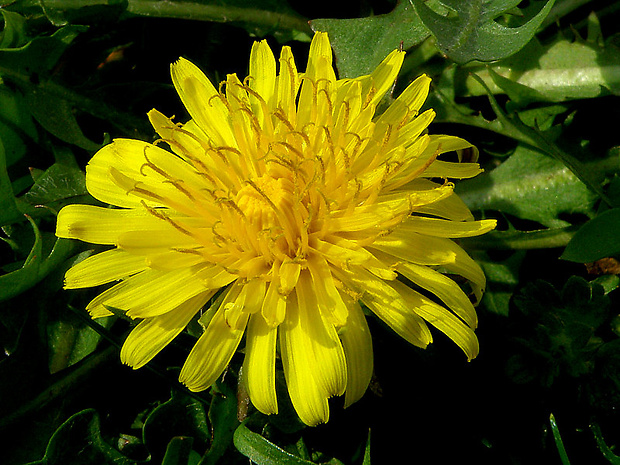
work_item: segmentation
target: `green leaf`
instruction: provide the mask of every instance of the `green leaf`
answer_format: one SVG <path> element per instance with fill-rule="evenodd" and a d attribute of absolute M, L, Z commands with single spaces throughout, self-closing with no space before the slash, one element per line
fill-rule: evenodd
<path fill-rule="evenodd" d="M 207 452 L 200 463 L 203 465 L 215 465 L 221 459 L 232 444 L 233 436 L 235 430 L 239 424 L 237 417 L 237 398 L 235 392 L 227 385 L 222 381 L 218 381 L 214 389 L 212 389 L 212 398 L 208 413 L 208 417 L 212 426 L 212 442 Z"/>
<path fill-rule="evenodd" d="M 146 419 L 143 428 L 144 443 L 151 453 L 152 457 L 157 461 L 166 454 L 165 448 L 169 441 L 178 436 L 182 436 L 186 438 L 193 438 L 193 448 L 199 451 L 204 451 L 209 443 L 211 438 L 204 403 L 185 393 L 177 390 L 173 390 L 171 398 L 154 409 Z"/>
<path fill-rule="evenodd" d="M 366 447 L 364 453 L 364 455 L 362 465 L 371 465 L 371 431 L 369 430 Z"/>
<path fill-rule="evenodd" d="M 2 206 L 0 209 L 0 225 L 4 225 L 18 221 L 24 218 L 23 216 L 17 207 L 16 201 L 6 167 L 5 151 L 1 139 L 0 140 L 0 205 Z"/>
<path fill-rule="evenodd" d="M 602 432 L 600 426 L 597 422 L 591 422 L 590 427 L 596 441 L 597 445 L 603 456 L 607 459 L 610 464 L 615 465 L 620 465 L 620 456 L 617 456 L 612 449 L 608 446 L 603 437 Z"/>
<path fill-rule="evenodd" d="M 432 9 L 422 0 L 411 0 L 421 19 L 437 39 L 437 45 L 446 56 L 458 63 L 465 63 L 473 60 L 486 61 L 492 61 L 502 59 L 514 54 L 530 41 L 554 4 L 554 0 L 549 0 L 544 3 L 538 12 L 530 17 L 525 17 L 525 23 L 515 27 L 505 26 L 494 20 L 501 14 L 516 7 L 520 2 L 519 0 L 473 0 L 465 2 L 461 0 L 441 0 L 440 3 L 451 12 L 446 15 Z"/>
<path fill-rule="evenodd" d="M 136 465 L 135 461 L 129 459 L 106 442 L 101 435 L 99 417 L 95 409 L 87 409 L 73 415 L 61 425 L 51 438 L 43 458 L 28 465 L 87 465 L 98 464 L 121 465 Z"/>
<path fill-rule="evenodd" d="M 6 165 L 10 167 L 26 156 L 29 149 L 29 144 L 36 142 L 38 139 L 38 134 L 37 127 L 30 113 L 22 94 L 17 91 L 10 89 L 8 86 L 0 84 L 0 141 L 3 145 L 6 159 Z"/>
<path fill-rule="evenodd" d="M 302 459 L 287 452 L 258 434 L 251 431 L 243 423 L 235 430 L 234 437 L 234 444 L 238 451 L 250 459 L 250 460 L 258 465 L 310 465 L 314 463 Z"/>
<path fill-rule="evenodd" d="M 194 20 L 219 22 L 236 24 L 247 30 L 251 35 L 262 36 L 270 34 L 275 36 L 281 43 L 293 40 L 309 41 L 311 37 L 311 32 L 306 19 L 289 6 L 286 2 L 274 0 L 257 0 L 250 2 L 243 0 L 229 0 L 225 2 L 211 1 L 189 1 L 127 0 L 127 14 L 152 17 L 179 18 Z"/>
<path fill-rule="evenodd" d="M 563 213 L 571 213 L 591 214 L 596 197 L 567 167 L 557 160 L 523 146 L 518 146 L 517 150 L 497 168 L 472 179 L 459 182 L 455 190 L 466 204 L 473 210 L 489 209 L 502 211 L 524 219 L 536 221 L 548 227 L 563 227 L 569 224 L 558 217 Z"/>
<path fill-rule="evenodd" d="M 0 12 L 4 21 L 4 27 L 0 35 L 0 49 L 20 47 L 27 42 L 26 25 L 26 19 L 22 15 L 2 9 Z"/>
<path fill-rule="evenodd" d="M 589 221 L 579 230 L 568 244 L 561 258 L 570 261 L 582 263 L 592 262 L 604 258 L 620 254 L 620 208 L 613 208 L 602 213 L 595 218 Z"/>
<path fill-rule="evenodd" d="M 350 78 L 368 74 L 392 51 L 401 47 L 406 50 L 420 43 L 431 35 L 420 19 L 415 10 L 408 1 L 402 0 L 391 13 L 363 18 L 345 19 L 315 19 L 311 21 L 311 27 L 316 31 L 328 32 L 334 51 L 338 70 L 341 78 Z"/>
<path fill-rule="evenodd" d="M 520 251 L 510 256 L 508 259 L 501 261 L 491 259 L 487 254 L 476 254 L 475 258 L 482 268 L 487 279 L 487 286 L 481 304 L 484 308 L 493 313 L 504 316 L 508 316 L 510 300 L 519 282 L 519 272 L 523 261 L 525 257 L 525 251 Z"/>
<path fill-rule="evenodd" d="M 108 20 L 118 17 L 125 9 L 127 2 L 126 0 L 82 0 L 77 2 L 68 0 L 38 0 L 38 5 L 51 23 L 55 26 L 64 26 L 70 23 L 86 24 L 93 22 Z"/>
<path fill-rule="evenodd" d="M 561 436 L 559 429 L 556 422 L 554 414 L 550 414 L 550 420 L 549 420 L 552 431 L 553 436 L 562 464 L 563 465 L 571 465 L 567 455 Z"/>
<path fill-rule="evenodd" d="M 174 437 L 168 444 L 165 455 L 162 462 L 162 465 L 188 465 L 192 451 L 193 438 L 180 436 L 178 437 Z"/>
<path fill-rule="evenodd" d="M 43 92 L 38 88 L 34 88 L 26 94 L 26 101 L 31 112 L 35 119 L 49 132 L 63 141 L 92 152 L 98 149 L 100 145 L 88 139 L 83 133 L 77 122 L 70 103 L 66 100 L 58 97 L 47 92 Z"/>
<path fill-rule="evenodd" d="M 46 327 L 48 339 L 49 353 L 49 369 L 52 374 L 56 373 L 77 363 L 95 351 L 102 337 L 99 333 L 79 319 L 69 313 L 65 313 L 59 317 L 49 322 Z M 109 329 L 116 319 L 112 317 L 96 319 L 96 323 L 104 328 Z"/>
<path fill-rule="evenodd" d="M 620 95 L 620 50 L 617 44 L 611 41 L 604 46 L 581 40 L 571 40 L 561 37 L 544 47 L 534 40 L 518 53 L 513 56 L 485 68 L 473 68 L 469 70 L 479 76 L 495 94 L 505 92 L 513 99 L 527 93 L 530 101 L 538 101 L 559 102 L 576 99 L 593 98 L 609 93 Z M 470 77 L 465 79 L 464 88 L 468 89 L 464 95 L 476 96 L 485 94 L 485 90 Z"/>
<path fill-rule="evenodd" d="M 78 166 L 72 153 L 69 149 L 59 147 L 55 149 L 56 162 L 49 168 L 39 175 L 33 187 L 23 196 L 23 200 L 34 206 L 40 205 L 44 205 L 55 209 L 59 209 L 67 203 L 74 203 L 77 198 L 88 195 L 86 187 L 85 174 Z"/>
<path fill-rule="evenodd" d="M 57 63 L 59 59 L 70 44 L 80 33 L 87 29 L 82 26 L 77 26 L 69 25 L 58 30 L 50 36 L 37 36 L 25 45 L 19 48 L 5 49 L 0 49 L 0 76 L 4 78 L 10 78 L 14 77 L 22 81 L 25 77 L 37 74 L 39 79 L 47 77 L 52 69 Z"/>
<path fill-rule="evenodd" d="M 609 319 L 610 301 L 602 286 L 595 283 L 590 283 L 580 277 L 573 276 L 567 280 L 560 293 L 548 282 L 540 280 L 527 284 L 513 297 L 514 308 L 522 313 L 529 327 L 520 329 L 520 339 L 535 358 L 529 368 L 542 371 L 538 374 L 543 380 L 543 384 L 548 385 L 563 371 L 574 378 L 592 372 L 594 366 L 592 362 L 597 350 L 602 344 L 602 340 L 594 334 Z"/>
<path fill-rule="evenodd" d="M 75 246 L 73 241 L 66 239 L 57 239 L 51 251 L 47 257 L 43 257 L 43 245 L 40 231 L 34 221 L 29 216 L 28 219 L 32 226 L 35 234 L 35 241 L 29 254 L 21 268 L 15 271 L 0 276 L 0 302 L 9 299 L 29 289 L 46 277 L 49 273 L 63 262 L 73 253 Z"/>

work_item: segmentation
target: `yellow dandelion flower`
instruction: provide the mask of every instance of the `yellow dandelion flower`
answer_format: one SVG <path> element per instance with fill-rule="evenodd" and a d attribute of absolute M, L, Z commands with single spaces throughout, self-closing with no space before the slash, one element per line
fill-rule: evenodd
<path fill-rule="evenodd" d="M 205 329 L 181 368 L 180 381 L 193 391 L 208 389 L 226 368 L 245 334 L 244 376 L 250 398 L 256 409 L 268 415 L 278 411 L 274 372 L 279 351 L 290 398 L 301 420 L 311 426 L 329 420 L 328 398 L 345 394 L 346 406 L 358 400 L 367 388 L 373 368 L 371 337 L 360 302 L 410 343 L 424 348 L 433 340 L 427 322 L 446 334 L 472 359 L 479 353 L 474 330 L 478 321 L 472 302 L 480 299 L 486 280 L 479 266 L 451 239 L 482 234 L 496 226 L 493 220 L 476 221 L 445 179 L 473 177 L 481 171 L 477 163 L 454 163 L 436 159 L 441 153 L 471 148 L 471 144 L 457 137 L 426 134 L 435 112 L 419 112 L 429 90 L 430 78 L 420 76 L 378 117 L 375 106 L 394 83 L 405 54 L 395 49 L 370 75 L 352 79 L 337 79 L 332 64 L 332 53 L 327 34 L 318 32 L 312 40 L 306 72 L 298 72 L 290 48 L 283 46 L 278 63 L 266 41 L 256 42 L 251 51 L 248 76 L 242 81 L 233 73 L 216 89 L 196 66 L 182 58 L 171 66 L 172 81 L 192 119 L 181 125 L 153 109 L 148 117 L 161 139 L 155 144 L 119 138 L 97 152 L 87 166 L 87 189 L 96 199 L 119 208 L 73 205 L 63 208 L 58 217 L 57 236 L 114 246 L 77 264 L 66 273 L 65 288 L 83 288 L 119 281 L 90 302 L 87 308 L 93 318 L 107 316 L 113 307 L 140 321 L 127 338 L 121 350 L 121 361 L 137 369 L 147 363 L 180 333 L 219 289 L 226 288 L 220 304 L 199 318 Z M 464 277 L 469 295 L 443 272 Z"/>

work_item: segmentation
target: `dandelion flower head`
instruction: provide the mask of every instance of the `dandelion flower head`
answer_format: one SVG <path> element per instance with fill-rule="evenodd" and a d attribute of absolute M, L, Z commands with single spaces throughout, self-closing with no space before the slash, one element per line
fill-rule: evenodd
<path fill-rule="evenodd" d="M 283 47 L 277 61 L 266 41 L 256 42 L 251 49 L 248 76 L 242 81 L 233 73 L 217 89 L 195 65 L 182 58 L 170 66 L 173 83 L 191 119 L 180 125 L 154 109 L 147 114 L 160 139 L 153 143 L 119 138 L 97 152 L 87 166 L 87 188 L 95 198 L 115 208 L 71 204 L 59 212 L 56 235 L 111 247 L 78 263 L 66 273 L 65 287 L 71 289 L 114 283 L 86 306 L 93 318 L 105 317 L 115 308 L 139 321 L 122 346 L 121 361 L 135 368 L 142 367 L 175 338 L 203 310 L 199 321 L 205 328 L 181 368 L 180 381 L 193 391 L 205 390 L 219 378 L 244 339 L 244 382 L 253 405 L 264 414 L 277 413 L 276 362 L 281 359 L 288 392 L 301 421 L 312 426 L 329 420 L 329 397 L 343 395 L 347 407 L 364 395 L 373 371 L 372 341 L 363 308 L 369 310 L 410 343 L 423 348 L 433 341 L 429 323 L 454 341 L 470 360 L 478 355 L 475 306 L 486 284 L 481 268 L 451 239 L 482 234 L 496 226 L 492 220 L 475 221 L 447 179 L 473 177 L 481 171 L 477 163 L 459 163 L 441 160 L 442 153 L 471 149 L 471 144 L 458 137 L 428 134 L 427 128 L 436 114 L 431 110 L 419 112 L 429 92 L 430 79 L 424 75 L 415 80 L 378 116 L 377 104 L 393 86 L 405 53 L 395 50 L 369 75 L 353 79 L 337 79 L 332 64 L 332 53 L 327 34 L 317 32 L 312 41 L 305 73 L 298 72 L 290 47 Z M 216 305 L 203 309 L 222 288 Z M 461 277 L 459 285 L 447 275 Z"/>

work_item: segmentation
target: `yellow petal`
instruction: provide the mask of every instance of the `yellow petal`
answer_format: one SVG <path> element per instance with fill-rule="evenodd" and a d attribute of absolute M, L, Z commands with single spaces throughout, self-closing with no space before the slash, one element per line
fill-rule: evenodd
<path fill-rule="evenodd" d="M 399 293 L 391 286 L 398 281 L 387 283 L 360 267 L 356 267 L 349 273 L 343 274 L 341 279 L 351 288 L 360 293 L 362 302 L 398 334 L 413 345 L 424 348 L 432 341 L 431 333 L 422 319 L 407 304 Z"/>
<path fill-rule="evenodd" d="M 461 289 L 456 282 L 442 274 L 426 266 L 415 265 L 410 263 L 403 263 L 397 268 L 403 275 L 419 286 L 431 292 L 441 299 L 444 303 L 450 309 L 466 322 L 468 326 L 475 329 L 477 325 L 477 316 L 473 305 L 467 296 Z"/>
<path fill-rule="evenodd" d="M 140 207 L 144 198 L 149 206 L 157 206 L 162 204 L 162 199 L 172 200 L 177 205 L 183 205 L 193 196 L 208 200 L 201 191 L 204 186 L 204 180 L 190 164 L 178 157 L 152 144 L 137 140 L 127 139 L 115 139 L 112 143 L 105 146 L 93 156 L 86 168 L 86 185 L 89 192 L 100 201 L 123 207 Z M 157 195 L 149 197 L 141 192 L 148 191 Z"/>
<path fill-rule="evenodd" d="M 120 233 L 116 241 L 116 246 L 131 253 L 143 255 L 161 253 L 165 252 L 173 248 L 179 248 L 190 249 L 199 247 L 201 245 L 190 234 L 187 230 L 183 232 L 167 225 L 162 220 L 160 225 L 167 229 L 162 228 L 154 230 L 134 230 Z"/>
<path fill-rule="evenodd" d="M 226 145 L 230 147 L 237 147 L 228 120 L 228 111 L 218 92 L 208 79 L 197 66 L 182 57 L 176 62 L 171 65 L 171 74 L 174 85 L 185 107 L 193 119 L 216 145 Z"/>
<path fill-rule="evenodd" d="M 377 67 L 370 75 L 370 79 L 367 81 L 362 78 L 362 95 L 369 94 L 372 98 L 369 103 L 373 105 L 377 104 L 388 90 L 392 87 L 401 68 L 404 59 L 405 53 L 398 50 L 393 50 Z"/>
<path fill-rule="evenodd" d="M 180 305 L 187 300 L 208 290 L 200 280 L 195 277 L 195 270 L 188 268 L 171 271 L 150 270 L 133 276 L 106 291 L 95 299 L 87 306 L 87 310 L 94 309 L 99 306 L 107 306 L 124 310 L 130 318 L 146 318 L 164 314 Z"/>
<path fill-rule="evenodd" d="M 312 370 L 318 386 L 327 397 L 342 395 L 346 388 L 346 361 L 343 349 L 335 328 L 333 324 L 327 321 L 319 311 L 316 293 L 309 273 L 304 273 L 300 278 L 296 290 L 300 322 L 298 330 L 304 333 L 303 337 L 299 338 L 305 342 L 299 349 L 308 352 L 311 362 L 314 366 Z"/>
<path fill-rule="evenodd" d="M 63 238 L 78 239 L 86 242 L 107 245 L 115 245 L 119 235 L 127 231 L 154 229 L 160 227 L 169 227 L 160 219 L 156 218 L 143 209 L 112 209 L 86 205 L 74 204 L 63 207 L 59 213 L 57 219 L 56 235 Z"/>
<path fill-rule="evenodd" d="M 211 320 L 205 331 L 199 338 L 186 360 L 180 372 L 179 379 L 189 390 L 195 392 L 205 390 L 214 383 L 228 365 L 234 354 L 244 333 L 245 325 L 240 325 L 241 329 L 232 328 L 227 324 L 224 314 L 224 308 L 220 307 Z M 248 314 L 244 313 L 246 323 Z"/>
<path fill-rule="evenodd" d="M 453 194 L 430 204 L 417 207 L 415 212 L 423 213 L 455 221 L 472 221 L 474 218 L 469 209 L 457 194 Z M 416 190 L 427 190 L 437 188 L 438 184 L 425 179 L 415 179 L 402 188 Z"/>
<path fill-rule="evenodd" d="M 439 160 L 435 160 L 422 174 L 422 176 L 429 177 L 452 178 L 461 179 L 474 177 L 483 172 L 478 163 L 461 163 L 447 162 Z"/>
<path fill-rule="evenodd" d="M 276 344 L 277 328 L 273 327 L 267 323 L 260 313 L 251 315 L 248 325 L 246 337 L 245 357 L 243 367 L 246 383 L 246 388 L 253 405 L 261 412 L 265 414 L 274 414 L 278 413 L 275 383 Z"/>
<path fill-rule="evenodd" d="M 297 110 L 297 122 L 301 127 L 311 122 L 318 125 L 331 124 L 332 111 L 331 104 L 331 95 L 334 90 L 336 79 L 332 64 L 332 52 L 327 33 L 317 32 L 314 36 L 310 46 L 309 56 L 306 71 L 303 77 Z"/>
<path fill-rule="evenodd" d="M 456 260 L 456 256 L 463 251 L 449 239 L 439 238 L 423 235 L 398 228 L 391 233 L 391 234 L 381 237 L 374 242 L 369 248 L 380 250 L 400 259 L 421 265 L 444 265 L 452 263 Z"/>
<path fill-rule="evenodd" d="M 310 47 L 307 67 L 305 75 L 311 79 L 316 81 L 320 79 L 324 79 L 330 82 L 335 82 L 335 73 L 332 66 L 332 51 L 330 42 L 327 33 L 321 32 L 317 32 L 313 37 Z M 329 66 L 326 68 L 322 68 L 326 62 Z"/>
<path fill-rule="evenodd" d="M 373 370 L 373 361 L 372 338 L 365 317 L 361 308 L 358 303 L 349 298 L 345 297 L 345 301 L 349 310 L 349 317 L 346 325 L 339 333 L 345 353 L 347 365 L 347 383 L 345 395 L 345 407 L 349 406 L 361 398 L 365 392 L 367 388 L 371 378 Z"/>
<path fill-rule="evenodd" d="M 333 324 L 339 326 L 345 326 L 348 316 L 348 309 L 343 300 L 335 285 L 329 265 L 323 258 L 313 257 L 308 260 L 308 268 L 310 272 L 312 280 L 312 285 L 316 299 L 318 308 L 324 317 Z"/>
<path fill-rule="evenodd" d="M 438 237 L 453 238 L 471 237 L 483 234 L 495 228 L 496 224 L 496 220 L 466 221 L 449 221 L 441 219 L 417 216 L 411 216 L 400 225 L 401 229 Z"/>
<path fill-rule="evenodd" d="M 298 281 L 300 274 L 301 270 L 301 266 L 299 263 L 291 262 L 282 263 L 279 269 L 279 276 L 280 284 L 278 292 L 283 295 L 288 295 L 296 285 Z"/>
<path fill-rule="evenodd" d="M 122 279 L 142 271 L 147 268 L 145 257 L 139 257 L 117 249 L 112 249 L 89 257 L 71 268 L 66 272 L 64 288 L 71 289 L 98 286 L 115 280 Z"/>
<path fill-rule="evenodd" d="M 431 80 L 427 75 L 421 75 L 412 82 L 397 98 L 380 117 L 378 121 L 382 122 L 384 121 L 392 123 L 400 123 L 406 115 L 416 116 L 428 96 Z"/>
<path fill-rule="evenodd" d="M 334 211 L 330 220 L 329 227 L 332 232 L 345 231 L 358 231 L 367 230 L 371 233 L 379 233 L 384 228 L 390 228 L 401 222 L 404 216 L 419 206 L 434 202 L 446 197 L 452 193 L 453 186 L 448 184 L 432 190 L 417 192 L 402 192 L 381 196 L 376 203 L 369 205 L 363 205 L 355 208 L 351 211 Z"/>
<path fill-rule="evenodd" d="M 276 79 L 276 64 L 274 55 L 266 40 L 254 43 L 251 50 L 249 66 L 249 75 L 251 78 L 248 85 L 260 96 L 267 106 L 267 109 L 273 106 L 272 98 L 274 99 Z M 263 114 L 264 109 L 256 99 L 254 95 L 250 94 L 250 100 L 254 102 L 253 107 L 259 118 L 268 116 Z"/>
<path fill-rule="evenodd" d="M 434 326 L 445 334 L 457 344 L 464 351 L 469 361 L 478 355 L 479 347 L 477 338 L 474 331 L 453 314 L 443 307 L 433 302 L 400 282 L 395 282 L 394 286 L 410 307 L 427 322 Z"/>
<path fill-rule="evenodd" d="M 291 293 L 287 302 L 286 317 L 278 329 L 279 333 L 280 349 L 286 382 L 290 397 L 293 405 L 302 422 L 310 426 L 326 423 L 329 419 L 329 412 L 328 397 L 318 386 L 313 373 L 317 368 L 314 364 L 314 358 L 308 348 L 308 335 L 302 326 L 300 320 L 300 314 L 295 293 Z"/>
<path fill-rule="evenodd" d="M 286 313 L 286 302 L 285 297 L 278 292 L 279 284 L 273 279 L 269 284 L 263 303 L 261 310 L 261 314 L 269 326 L 274 327 L 278 326 L 284 320 Z"/>
<path fill-rule="evenodd" d="M 284 116 L 293 126 L 296 122 L 296 114 L 295 107 L 296 99 L 300 83 L 299 77 L 292 52 L 289 46 L 283 46 L 281 52 L 279 59 L 279 73 L 276 79 L 276 90 L 277 101 L 276 108 L 280 108 L 284 112 Z"/>
<path fill-rule="evenodd" d="M 216 291 L 208 291 L 185 301 L 181 305 L 165 314 L 143 320 L 128 335 L 121 349 L 120 356 L 122 362 L 137 369 L 145 365 L 177 336 L 187 325 L 194 316 L 213 295 Z"/>

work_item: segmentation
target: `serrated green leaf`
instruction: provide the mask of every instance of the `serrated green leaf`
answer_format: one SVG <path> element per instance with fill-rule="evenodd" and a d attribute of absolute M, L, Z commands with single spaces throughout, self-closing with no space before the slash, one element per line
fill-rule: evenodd
<path fill-rule="evenodd" d="M 401 0 L 391 13 L 363 18 L 343 19 L 314 19 L 310 23 L 314 31 L 328 32 L 335 55 L 337 68 L 341 78 L 350 78 L 368 74 L 392 51 L 401 47 L 406 50 L 420 43 L 431 34 L 407 0 Z"/>
<path fill-rule="evenodd" d="M 513 154 L 497 168 L 472 179 L 459 182 L 455 190 L 466 204 L 473 210 L 488 209 L 503 211 L 521 218 L 536 221 L 548 227 L 563 227 L 569 224 L 558 217 L 563 213 L 578 213 L 591 215 L 596 196 L 565 166 L 557 160 L 520 145 Z"/>
<path fill-rule="evenodd" d="M 38 176 L 36 182 L 28 192 L 23 196 L 23 200 L 34 206 L 39 205 L 43 205 L 57 209 L 69 202 L 75 202 L 76 198 L 87 195 L 85 176 L 84 172 L 79 168 L 71 151 L 66 148 L 57 148 L 55 151 L 56 161 L 53 165 Z"/>
<path fill-rule="evenodd" d="M 465 2 L 461 0 L 443 0 L 439 2 L 453 14 L 443 15 L 433 10 L 422 0 L 411 0 L 420 18 L 437 39 L 437 45 L 446 56 L 458 63 L 465 63 L 473 60 L 486 61 L 494 61 L 513 55 L 530 41 L 551 9 L 555 0 L 547 0 L 538 12 L 531 17 L 527 18 L 524 24 L 514 27 L 508 27 L 494 21 L 499 15 L 519 4 L 519 0 L 474 0 Z"/>
<path fill-rule="evenodd" d="M 570 261 L 582 263 L 592 262 L 604 258 L 620 254 L 620 208 L 613 208 L 602 213 L 588 222 L 579 230 L 568 244 L 561 258 Z"/>
<path fill-rule="evenodd" d="M 243 423 L 235 430 L 234 437 L 234 444 L 238 451 L 250 459 L 250 460 L 258 465 L 311 465 L 315 462 L 304 460 L 287 452 L 273 443 L 258 434 L 251 431 Z"/>
<path fill-rule="evenodd" d="M 50 440 L 47 449 L 43 458 L 27 465 L 90 465 L 94 464 L 125 465 L 136 465 L 135 461 L 129 459 L 111 446 L 103 439 L 100 429 L 99 414 L 93 409 L 87 409 L 75 414 L 63 423 L 54 434 Z"/>

